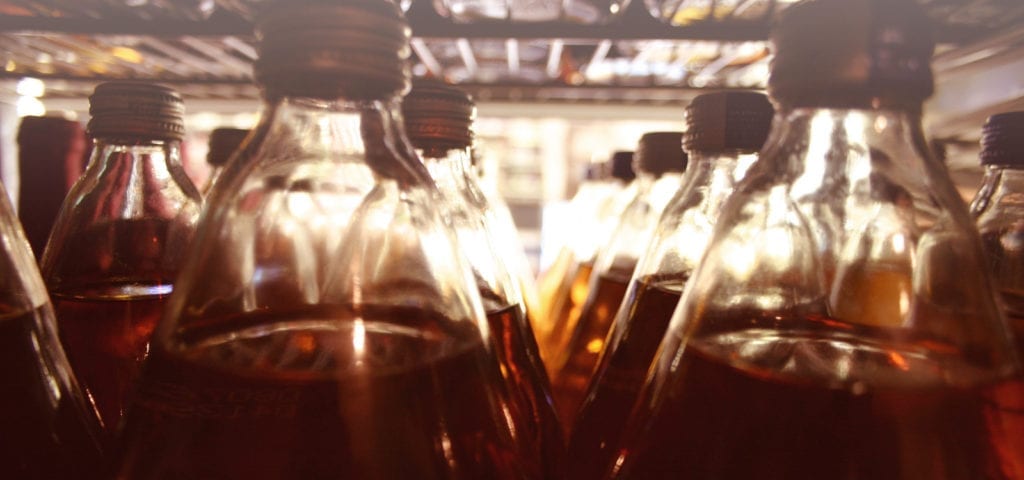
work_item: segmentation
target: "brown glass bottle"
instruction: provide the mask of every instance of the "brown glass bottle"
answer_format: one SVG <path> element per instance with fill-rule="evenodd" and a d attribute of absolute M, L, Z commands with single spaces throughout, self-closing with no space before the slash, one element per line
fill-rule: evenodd
<path fill-rule="evenodd" d="M 581 480 L 601 477 L 612 460 L 629 413 L 639 393 L 689 276 L 699 261 L 723 203 L 754 159 L 767 134 L 773 111 L 765 95 L 752 92 L 720 92 L 697 96 L 687 109 L 687 132 L 681 142 L 690 155 L 683 185 L 669 203 L 659 221 L 654 237 L 639 263 L 621 307 L 616 314 L 608 336 L 607 345 L 599 360 L 574 424 L 570 442 L 570 478 Z"/>
<path fill-rule="evenodd" d="M 88 129 L 96 141 L 86 173 L 69 193 L 47 246 L 42 263 L 43 275 L 54 302 L 61 338 L 76 374 L 95 402 L 107 431 L 117 429 L 148 348 L 148 343 L 179 268 L 182 252 L 192 238 L 201 202 L 198 191 L 185 174 L 180 159 L 180 142 L 183 135 L 182 101 L 175 91 L 157 85 L 124 82 L 99 85 L 90 100 L 92 117 Z"/>
<path fill-rule="evenodd" d="M 363 305 L 356 310 L 339 306 L 210 318 L 186 334 L 188 341 L 204 346 L 184 354 L 156 349 L 150 357 L 125 435 L 137 439 L 122 452 L 129 467 L 116 478 L 212 478 L 235 479 L 330 478 L 373 479 L 412 478 L 435 479 L 460 478 L 522 479 L 516 451 L 509 451 L 500 431 L 486 428 L 496 424 L 491 411 L 473 408 L 489 401 L 484 385 L 467 379 L 479 379 L 487 352 L 471 322 L 455 322 L 422 309 Z M 227 332 L 248 331 L 284 323 L 310 325 L 237 342 Z M 451 325 L 461 325 L 466 331 L 453 330 Z M 360 322 L 340 322 L 357 316 Z"/>

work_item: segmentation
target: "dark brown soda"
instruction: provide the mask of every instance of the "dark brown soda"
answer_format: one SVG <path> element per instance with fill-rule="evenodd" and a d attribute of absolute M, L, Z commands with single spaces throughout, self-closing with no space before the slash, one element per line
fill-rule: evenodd
<path fill-rule="evenodd" d="M 568 342 L 557 354 L 554 369 L 556 373 L 553 378 L 553 395 L 560 419 L 566 431 L 570 430 L 600 355 L 603 351 L 608 332 L 626 293 L 635 262 L 600 274 L 582 309 L 577 325 Z"/>
<path fill-rule="evenodd" d="M 539 477 L 535 472 L 526 473 L 521 453 L 511 439 L 502 411 L 506 398 L 494 390 L 500 386 L 476 327 L 471 321 L 453 322 L 438 314 L 414 308 L 361 306 L 356 308 L 318 306 L 287 312 L 248 313 L 229 317 L 197 319 L 179 328 L 180 352 L 155 347 L 145 367 L 138 395 L 127 417 L 116 479 L 216 479 L 220 480 L 349 479 L 518 479 Z"/>
<path fill-rule="evenodd" d="M 42 324 L 43 313 L 37 310 L 25 313 L 0 315 L 0 478 L 26 480 L 74 479 L 91 480 L 100 478 L 101 458 L 96 436 L 98 427 L 94 415 L 81 393 L 73 391 L 73 387 L 61 379 L 49 347 L 57 342 Z"/>
<path fill-rule="evenodd" d="M 110 286 L 99 290 L 55 291 L 51 296 L 60 321 L 60 336 L 66 352 L 79 380 L 91 395 L 108 432 L 116 429 L 122 416 L 148 350 L 148 342 L 159 319 L 169 290 L 169 286 L 142 287 L 136 286 Z"/>
<path fill-rule="evenodd" d="M 993 408 L 991 398 L 1006 382 L 965 362 L 952 345 L 940 345 L 933 341 L 914 343 L 872 343 L 819 326 L 843 323 L 825 318 L 788 318 L 777 316 L 769 321 L 788 326 L 787 330 L 753 329 L 715 334 L 690 341 L 680 360 L 678 381 L 666 387 L 660 412 L 649 421 L 647 435 L 637 435 L 632 426 L 622 452 L 626 457 L 620 479 L 727 479 L 792 480 L 809 479 L 952 480 L 1007 479 L 1005 454 L 1019 458 L 1024 452 L 1006 452 L 1004 440 L 986 418 Z"/>
<path fill-rule="evenodd" d="M 535 339 L 526 322 L 522 308 L 516 304 L 487 313 L 491 334 L 496 341 L 498 356 L 506 382 L 513 390 L 509 393 L 514 405 L 521 415 L 537 457 L 542 462 L 541 469 L 547 479 L 561 479 L 564 475 L 564 440 L 550 395 L 550 384 L 541 361 Z"/>
<path fill-rule="evenodd" d="M 169 219 L 120 219 L 93 225 L 67 238 L 62 244 L 49 246 L 63 251 L 47 253 L 56 257 L 46 270 L 46 282 L 53 300 L 62 343 L 79 381 L 93 397 L 107 432 L 114 432 L 119 424 L 142 362 L 147 353 L 149 338 L 159 318 L 177 272 L 180 254 L 188 242 L 192 227 L 179 225 Z"/>
<path fill-rule="evenodd" d="M 581 480 L 599 479 L 610 464 L 633 405 L 643 385 L 649 368 L 677 305 L 687 277 L 667 276 L 648 276 L 638 280 L 627 303 L 629 307 L 626 323 L 614 325 L 610 338 L 610 342 L 601 358 L 576 418 L 569 443 L 569 478 Z"/>

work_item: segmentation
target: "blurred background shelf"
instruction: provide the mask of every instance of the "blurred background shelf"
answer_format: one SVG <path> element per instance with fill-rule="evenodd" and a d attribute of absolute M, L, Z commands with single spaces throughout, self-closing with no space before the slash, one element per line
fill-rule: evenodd
<path fill-rule="evenodd" d="M 708 90 L 765 88 L 771 57 L 767 40 L 773 15 L 793 0 L 504 0 L 505 9 L 484 8 L 495 3 L 476 0 L 412 0 L 405 4 L 412 31 L 412 68 L 414 75 L 442 77 L 472 92 L 479 104 L 478 132 L 493 185 L 511 200 L 528 235 L 537 235 L 544 206 L 570 196 L 588 164 L 605 159 L 613 150 L 630 148 L 645 130 L 682 129 L 682 108 L 694 96 Z M 17 116 L 42 113 L 87 119 L 87 97 L 98 82 L 119 79 L 151 80 L 174 86 L 187 98 L 190 158 L 202 160 L 207 132 L 220 125 L 250 127 L 257 117 L 259 91 L 251 82 L 251 64 L 258 52 L 252 29 L 253 12 L 261 0 L 0 0 L 0 172 L 7 183 L 17 176 L 10 147 L 17 129 Z M 980 126 L 989 114 L 1024 107 L 1024 2 L 1017 0 L 919 0 L 935 21 L 939 45 L 934 62 L 938 91 L 926 107 L 926 123 L 964 194 L 973 193 L 980 175 L 976 157 Z M 202 176 L 201 160 L 192 169 Z"/>

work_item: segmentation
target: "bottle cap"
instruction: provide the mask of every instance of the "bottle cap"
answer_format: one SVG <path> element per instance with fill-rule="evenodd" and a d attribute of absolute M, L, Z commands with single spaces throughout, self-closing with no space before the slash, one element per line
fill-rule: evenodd
<path fill-rule="evenodd" d="M 983 128 L 983 134 L 981 142 L 982 148 L 980 156 L 982 165 L 1000 165 L 1024 167 L 1024 110 L 993 115 L 989 117 Z"/>
<path fill-rule="evenodd" d="M 637 177 L 633 167 L 634 157 L 634 152 L 630 151 L 615 151 L 611 160 L 611 177 L 617 179 L 627 182 L 631 181 Z"/>
<path fill-rule="evenodd" d="M 475 114 L 475 105 L 471 97 L 463 91 L 440 81 L 429 79 L 415 79 L 412 83 L 412 89 L 403 101 L 402 108 L 407 134 L 413 145 L 418 148 L 436 147 L 451 148 L 466 148 L 472 144 L 473 138 L 471 127 Z"/>
<path fill-rule="evenodd" d="M 182 98 L 175 90 L 161 85 L 139 82 L 107 82 L 97 86 L 90 98 L 90 120 L 87 127 L 87 132 L 92 138 L 113 137 L 161 140 L 181 140 L 184 136 L 184 104 Z"/>
<path fill-rule="evenodd" d="M 639 141 L 635 156 L 636 168 L 641 171 L 651 173 L 658 176 L 671 172 L 682 172 L 686 170 L 688 155 L 682 149 L 683 132 L 650 132 L 644 134 Z"/>
<path fill-rule="evenodd" d="M 270 4 L 258 15 L 256 33 L 259 40 L 259 56 L 254 66 L 254 76 L 270 98 L 293 95 L 327 99 L 342 97 L 356 99 L 386 99 L 407 91 L 409 81 L 410 29 L 397 4 L 387 0 L 279 0 Z"/>
<path fill-rule="evenodd" d="M 922 102 L 933 93 L 934 85 L 930 62 L 934 49 L 931 21 L 913 0 L 818 0 L 799 3 L 783 12 L 771 35 L 775 53 L 768 87 L 772 98 L 789 108 L 807 107 L 862 108 L 889 105 L 919 109 Z"/>
<path fill-rule="evenodd" d="M 238 148 L 249 133 L 249 130 L 232 128 L 217 128 L 211 132 L 209 139 L 209 148 L 207 156 L 207 163 L 212 166 L 217 167 L 224 165 Z"/>
<path fill-rule="evenodd" d="M 740 151 L 745 152 L 756 152 L 761 149 L 768 136 L 774 112 L 772 105 L 764 93 L 731 91 L 709 93 L 696 96 L 686 110 L 687 131 L 683 139 L 683 145 L 688 152 Z"/>

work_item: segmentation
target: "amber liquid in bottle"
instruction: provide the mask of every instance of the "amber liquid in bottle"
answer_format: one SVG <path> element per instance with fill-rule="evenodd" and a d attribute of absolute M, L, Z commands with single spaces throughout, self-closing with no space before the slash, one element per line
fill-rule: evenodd
<path fill-rule="evenodd" d="M 184 353 L 153 350 L 136 402 L 129 413 L 118 479 L 157 479 L 200 478 L 261 480 L 289 478 L 340 479 L 449 478 L 453 470 L 459 478 L 519 479 L 524 475 L 516 452 L 508 451 L 491 413 L 465 407 L 491 402 L 486 387 L 493 381 L 485 376 L 486 351 L 472 322 L 451 322 L 435 313 L 413 308 L 362 306 L 357 312 L 341 307 L 318 307 L 285 313 L 254 313 L 206 320 L 183 338 L 194 347 Z"/>
<path fill-rule="evenodd" d="M 1006 381 L 995 379 L 971 382 L 978 371 L 958 356 L 954 347 L 931 342 L 905 343 L 869 343 L 834 332 L 835 320 L 824 318 L 770 317 L 767 322 L 792 325 L 785 333 L 766 328 L 724 333 L 690 340 L 680 361 L 682 383 L 670 387 L 659 419 L 644 438 L 629 437 L 624 450 L 634 450 L 622 478 L 654 479 L 675 478 L 680 471 L 692 479 L 929 479 L 955 480 L 1011 478 L 1002 469 L 999 455 L 1002 439 L 985 421 L 993 405 L 986 399 Z M 949 374 L 959 376 L 964 386 L 951 386 Z"/>
<path fill-rule="evenodd" d="M 587 262 L 565 269 L 565 275 L 554 291 L 542 291 L 542 297 L 545 301 L 545 307 L 548 311 L 547 320 L 550 326 L 550 331 L 543 339 L 540 348 L 545 361 L 549 376 L 553 377 L 555 373 L 551 369 L 553 364 L 551 359 L 555 358 L 568 340 L 568 336 L 573 332 L 582 312 L 583 305 L 588 296 L 590 279 L 593 268 L 593 262 Z M 546 284 L 543 288 L 547 289 L 551 286 Z"/>
<path fill-rule="evenodd" d="M 1024 478 L 1024 448 L 1024 378 L 1019 378 L 1002 386 L 997 392 L 996 399 L 999 408 L 990 413 L 990 418 L 994 430 L 1001 430 L 1004 437 L 1007 451 L 1018 453 L 1014 455 L 1006 455 L 1005 470 L 1014 473 L 1010 478 Z M 1016 266 L 1022 265 L 1024 259 L 1014 258 L 1015 248 L 1012 254 L 1000 244 L 1007 233 L 983 233 L 982 238 L 988 260 L 996 272 L 996 284 L 1000 283 L 999 278 L 1005 275 L 1015 275 Z M 1024 359 L 1024 292 L 1004 287 L 1000 292 L 1006 318 L 1013 332 L 1018 355 Z M 1008 268 L 1012 273 L 999 274 L 1002 268 Z"/>
<path fill-rule="evenodd" d="M 543 463 L 539 468 L 545 473 L 545 478 L 555 479 L 563 476 L 564 463 L 563 435 L 558 426 L 558 420 L 552 407 L 552 401 L 546 392 L 550 391 L 549 382 L 540 359 L 536 342 L 531 332 L 524 329 L 523 311 L 517 304 L 503 308 L 489 311 L 487 315 L 491 333 L 497 340 L 497 354 L 506 383 L 514 389 L 509 394 L 529 430 L 530 441 L 539 455 L 533 456 Z"/>
<path fill-rule="evenodd" d="M 45 347 L 46 341 L 38 337 L 41 314 L 38 310 L 12 316 L 0 315 L 0 393 L 0 445 L 0 477 L 12 479 L 46 480 L 53 479 L 79 479 L 88 480 L 100 478 L 101 460 L 97 444 L 85 420 L 84 403 L 77 400 L 51 377 L 52 372 L 41 370 L 39 346 Z"/>
<path fill-rule="evenodd" d="M 128 403 L 130 394 L 148 350 L 148 342 L 163 309 L 164 302 L 171 291 L 175 272 L 161 262 L 166 248 L 180 248 L 167 245 L 170 221 L 158 219 L 124 220 L 98 225 L 64 246 L 66 262 L 81 261 L 73 270 L 65 265 L 60 283 L 51 289 L 61 340 L 76 376 L 93 398 L 108 431 L 115 431 Z"/>
<path fill-rule="evenodd" d="M 599 357 L 604 348 L 607 335 L 612 323 L 626 293 L 634 264 L 623 265 L 600 275 L 588 302 L 584 304 L 575 331 L 566 346 L 559 354 L 562 360 L 556 362 L 556 372 L 553 382 L 553 394 L 560 418 L 566 431 L 570 430 Z"/>
<path fill-rule="evenodd" d="M 585 399 L 578 413 L 569 443 L 570 478 L 580 480 L 600 478 L 612 461 L 626 421 L 644 383 L 647 373 L 678 303 L 686 278 L 649 276 L 637 281 L 634 296 L 626 300 L 630 307 L 625 331 L 618 333 L 601 360 L 587 390 Z"/>

